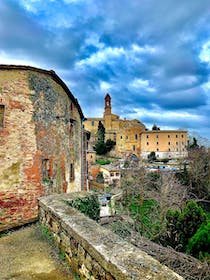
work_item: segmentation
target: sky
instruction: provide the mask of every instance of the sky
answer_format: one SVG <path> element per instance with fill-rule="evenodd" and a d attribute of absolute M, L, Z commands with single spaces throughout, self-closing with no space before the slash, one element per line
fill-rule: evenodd
<path fill-rule="evenodd" d="M 210 0 L 82 0 L 0 0 L 0 64 L 12 64 L 29 65 L 49 70 L 54 70 L 57 74 L 67 85 L 73 94 L 78 100 L 85 117 L 103 117 L 105 93 L 109 92 L 112 98 L 112 111 L 122 118 L 133 119 L 138 119 L 151 129 L 154 123 L 162 129 L 185 129 L 196 132 L 203 137 L 210 138 Z"/>

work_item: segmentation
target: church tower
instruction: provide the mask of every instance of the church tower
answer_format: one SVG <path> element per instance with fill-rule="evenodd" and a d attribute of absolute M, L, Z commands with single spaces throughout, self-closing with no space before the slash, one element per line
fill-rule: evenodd
<path fill-rule="evenodd" d="M 111 98 L 109 94 L 107 93 L 105 97 L 105 104 L 104 113 L 104 117 L 108 115 L 111 115 Z"/>

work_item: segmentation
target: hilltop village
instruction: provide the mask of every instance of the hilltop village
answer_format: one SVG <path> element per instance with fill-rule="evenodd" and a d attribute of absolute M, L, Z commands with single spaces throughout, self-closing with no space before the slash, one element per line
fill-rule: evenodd
<path fill-rule="evenodd" d="M 107 93 L 104 100 L 104 117 L 94 118 L 85 118 L 79 103 L 66 85 L 55 72 L 29 66 L 7 65 L 0 65 L 0 232 L 31 223 L 39 219 L 47 234 L 51 237 L 71 267 L 84 279 L 183 279 L 179 274 L 188 279 L 192 276 L 197 275 L 195 279 L 206 279 L 208 263 L 201 264 L 200 260 L 209 258 L 208 249 L 210 244 L 206 237 L 209 230 L 209 204 L 210 153 L 203 147 L 199 147 L 195 141 L 189 145 L 187 131 L 183 130 L 161 130 L 156 124 L 150 131 L 138 120 L 128 120 L 112 113 L 111 96 Z M 112 145 L 102 154 L 97 154 L 96 146 L 98 142 Z M 104 215 L 115 223 L 105 221 L 111 228 L 101 227 Z M 202 237 L 202 242 L 197 242 L 196 236 L 197 230 Z M 183 252 L 193 255 L 184 257 Z M 170 251 L 161 245 L 170 246 Z M 167 266 L 162 266 L 160 262 Z"/>
<path fill-rule="evenodd" d="M 105 129 L 105 140 L 111 139 L 112 141 L 116 142 L 116 145 L 114 151 L 115 156 L 120 157 L 127 157 L 130 155 L 134 155 L 139 158 L 147 159 L 148 155 L 152 152 L 156 153 L 157 158 L 176 158 L 185 157 L 187 153 L 187 131 L 183 130 L 161 130 L 155 124 L 152 130 L 148 130 L 145 125 L 138 120 L 134 119 L 135 120 L 120 119 L 119 116 L 112 113 L 111 98 L 109 94 L 106 94 L 104 102 L 104 111 L 103 118 L 88 118 L 85 122 L 85 129 L 89 131 L 91 137 L 89 142 L 93 147 L 97 141 L 98 126 L 100 121 L 102 123 Z"/>

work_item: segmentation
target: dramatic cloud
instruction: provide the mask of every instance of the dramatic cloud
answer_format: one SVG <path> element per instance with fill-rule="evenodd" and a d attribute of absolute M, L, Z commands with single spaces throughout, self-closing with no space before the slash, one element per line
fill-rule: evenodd
<path fill-rule="evenodd" d="M 67 84 L 80 103 L 86 117 L 103 115 L 104 97 L 107 91 L 111 93 L 113 111 L 122 117 L 137 118 L 150 128 L 154 123 L 163 128 L 184 128 L 195 131 L 210 138 L 210 127 L 209 123 L 210 107 L 210 7 L 209 0 L 190 1 L 156 0 L 108 0 L 104 1 L 86 0 L 1 0 L 0 5 L 0 63 L 27 64 L 48 69 L 53 69 Z"/>

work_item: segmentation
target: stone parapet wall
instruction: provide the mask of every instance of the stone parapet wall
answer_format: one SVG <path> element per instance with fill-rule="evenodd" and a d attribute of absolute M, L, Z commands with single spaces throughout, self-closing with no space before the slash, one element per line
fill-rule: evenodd
<path fill-rule="evenodd" d="M 53 195 L 46 197 L 40 197 L 39 203 L 40 222 L 52 232 L 56 243 L 59 248 L 64 254 L 72 269 L 79 273 L 81 279 L 102 279 L 106 280 L 117 279 L 123 280 L 124 279 L 154 279 L 158 280 L 168 279 L 173 280 L 184 279 L 165 266 L 161 265 L 159 262 L 129 243 L 125 241 L 110 231 L 102 227 L 96 222 L 88 218 L 84 215 L 66 204 L 65 201 L 88 195 L 88 193 L 72 193 L 70 194 Z"/>

